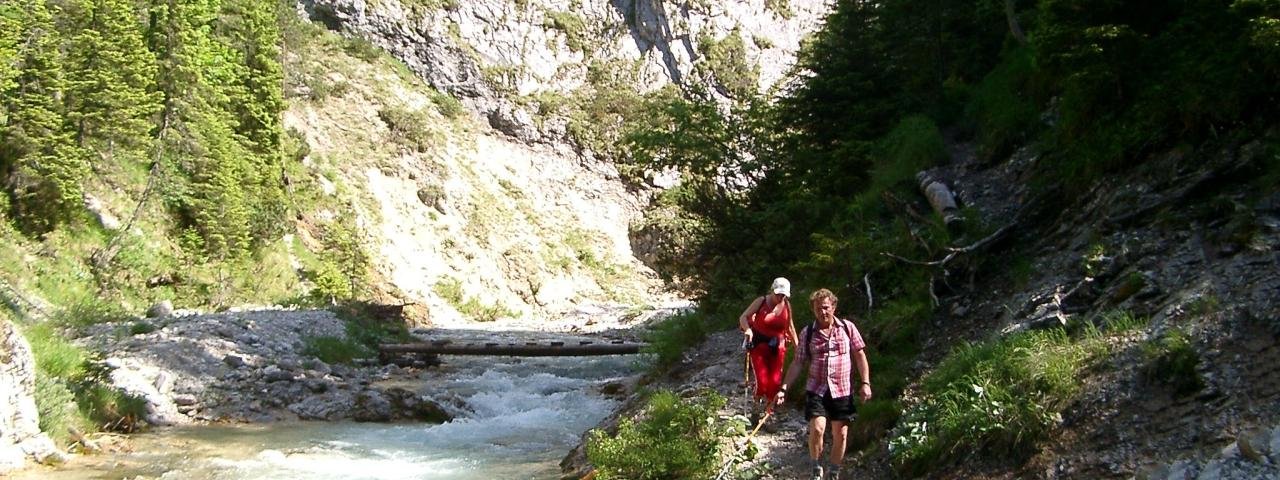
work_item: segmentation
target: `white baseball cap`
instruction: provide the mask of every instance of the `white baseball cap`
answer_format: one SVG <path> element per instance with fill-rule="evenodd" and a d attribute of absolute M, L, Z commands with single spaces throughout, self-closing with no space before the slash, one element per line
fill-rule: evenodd
<path fill-rule="evenodd" d="M 775 294 L 781 294 L 787 297 L 790 297 L 790 283 L 785 277 L 779 277 L 775 279 L 774 278 L 770 291 Z"/>

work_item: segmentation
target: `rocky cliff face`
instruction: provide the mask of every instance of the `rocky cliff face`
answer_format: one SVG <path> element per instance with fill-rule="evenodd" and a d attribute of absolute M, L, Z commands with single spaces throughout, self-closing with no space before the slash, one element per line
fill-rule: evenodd
<path fill-rule="evenodd" d="M 596 136 L 594 144 L 583 139 L 609 120 L 580 113 L 601 104 L 601 95 L 624 89 L 632 100 L 670 84 L 706 89 L 722 102 L 774 88 L 789 67 L 803 37 L 816 28 L 828 5 L 817 1 L 732 2 L 719 0 L 689 2 L 631 1 L 553 1 L 299 0 L 299 14 L 344 36 L 321 31 L 310 44 L 286 48 L 287 96 L 292 97 L 284 122 L 308 143 L 310 156 L 304 161 L 328 195 L 349 198 L 381 287 L 397 299 L 426 306 L 432 324 L 501 318 L 546 319 L 598 311 L 592 304 L 649 303 L 660 282 L 636 256 L 646 248 L 633 243 L 630 227 L 644 215 L 648 193 L 625 185 L 615 165 L 595 151 L 616 143 L 616 137 Z M 332 211 L 304 217 L 304 224 L 321 225 L 333 219 Z M 302 241 L 310 242 L 304 225 Z"/>
<path fill-rule="evenodd" d="M 525 142 L 554 142 L 566 139 L 565 122 L 542 122 L 536 117 L 547 109 L 537 97 L 570 94 L 592 84 L 592 72 L 613 66 L 627 71 L 628 80 L 641 92 L 652 91 L 669 84 L 699 84 L 725 99 L 752 90 L 764 93 L 785 77 L 803 38 L 815 29 L 830 6 L 823 0 L 692 0 L 682 1 L 642 0 L 488 0 L 463 2 L 443 0 L 299 0 L 299 9 L 307 16 L 345 34 L 359 36 L 392 53 L 434 87 L 458 97 L 494 127 Z M 727 51 L 716 46 L 733 44 Z"/>
<path fill-rule="evenodd" d="M 28 458 L 41 462 L 53 462 L 63 457 L 54 444 L 39 428 L 37 408 L 33 397 L 35 389 L 35 364 L 29 344 L 12 323 L 0 318 L 0 474 L 21 468 Z"/>

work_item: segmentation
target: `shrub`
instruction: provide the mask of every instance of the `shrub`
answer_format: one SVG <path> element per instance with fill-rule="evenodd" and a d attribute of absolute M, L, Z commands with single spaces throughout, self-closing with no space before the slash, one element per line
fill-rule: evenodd
<path fill-rule="evenodd" d="M 391 141 L 417 152 L 426 152 L 436 140 L 436 135 L 429 126 L 436 122 L 425 110 L 410 110 L 396 105 L 379 109 L 378 115 L 387 125 L 391 133 Z"/>
<path fill-rule="evenodd" d="M 704 340 L 711 329 L 706 318 L 697 312 L 688 312 L 675 315 L 658 324 L 646 334 L 647 346 L 644 351 L 655 355 L 653 368 L 657 370 L 663 370 L 677 364 L 684 350 Z"/>
<path fill-rule="evenodd" d="M 1061 412 L 1075 396 L 1079 387 L 1075 375 L 1096 360 L 1103 344 L 1093 335 L 1077 342 L 1060 329 L 1046 331 L 1028 332 L 978 344 L 963 345 L 952 352 L 922 382 L 922 401 L 905 411 L 901 424 L 889 442 L 892 460 L 900 472 L 915 476 L 955 458 L 961 452 L 970 455 L 982 453 L 1020 456 L 1033 452 L 1033 447 L 1058 421 Z"/>
<path fill-rule="evenodd" d="M 547 11 L 545 14 L 544 27 L 561 31 L 566 35 L 566 44 L 571 51 L 581 52 L 585 52 L 587 47 L 586 30 L 586 25 L 583 18 L 571 12 L 555 11 Z"/>
<path fill-rule="evenodd" d="M 1038 109 L 1032 99 L 1027 97 L 1025 86 L 1033 72 L 1032 57 L 1028 49 L 1022 48 L 1008 53 L 1002 62 L 985 77 L 973 90 L 972 96 L 964 114 L 977 130 L 978 154 L 980 159 L 991 161 L 1008 155 L 1032 132 L 1038 128 Z"/>
<path fill-rule="evenodd" d="M 708 34 L 701 35 L 698 40 L 698 50 L 704 57 L 702 62 L 697 65 L 704 65 L 727 95 L 736 98 L 748 98 L 756 92 L 759 78 L 759 67 L 747 61 L 745 45 L 739 28 L 735 28 L 725 38 L 718 40 Z"/>
<path fill-rule="evenodd" d="M 366 358 L 372 356 L 373 352 L 361 344 L 348 339 L 330 336 L 304 337 L 304 345 L 303 354 L 313 356 L 322 361 L 332 364 L 349 364 L 358 358 Z"/>
<path fill-rule="evenodd" d="M 715 412 L 725 404 L 725 398 L 709 391 L 694 399 L 685 400 L 670 391 L 660 391 L 650 396 L 639 420 L 625 419 L 620 423 L 617 433 L 612 437 L 599 430 L 593 430 L 587 443 L 587 458 L 597 469 L 600 480 L 617 479 L 702 479 L 711 477 L 718 466 L 717 448 L 722 429 L 717 425 Z"/>
<path fill-rule="evenodd" d="M 1187 334 L 1179 329 L 1174 328 L 1165 331 L 1162 335 L 1145 343 L 1142 350 L 1145 361 L 1144 371 L 1148 378 L 1172 387 L 1177 395 L 1186 395 L 1202 389 L 1204 385 L 1203 380 L 1196 369 L 1200 359 Z"/>
<path fill-rule="evenodd" d="M 36 365 L 36 380 L 35 399 L 40 417 L 39 422 L 42 430 L 58 441 L 66 440 L 69 426 L 84 431 L 95 431 L 101 429 L 130 431 L 145 412 L 145 401 L 128 395 L 110 386 L 106 381 L 108 371 L 93 361 L 91 355 L 63 338 L 57 328 L 47 322 L 26 327 L 23 331 L 31 346 Z"/>
<path fill-rule="evenodd" d="M 447 118 L 453 119 L 457 118 L 466 112 L 465 108 L 457 98 L 447 93 L 436 91 L 431 94 L 430 98 L 432 102 L 436 107 L 437 111 Z"/>

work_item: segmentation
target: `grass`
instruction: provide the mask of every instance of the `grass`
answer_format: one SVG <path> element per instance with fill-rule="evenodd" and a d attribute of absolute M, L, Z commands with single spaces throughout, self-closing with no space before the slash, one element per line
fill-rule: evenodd
<path fill-rule="evenodd" d="M 714 392 L 704 392 L 692 399 L 685 399 L 669 391 L 658 391 L 649 397 L 638 419 L 622 419 L 616 433 L 611 436 L 600 430 L 592 430 L 586 445 L 587 459 L 597 468 L 597 478 L 602 480 L 615 479 L 641 480 L 710 478 L 719 466 L 718 446 L 720 438 L 726 430 L 716 419 L 716 413 L 725 403 L 725 399 Z"/>
<path fill-rule="evenodd" d="M 976 127 L 979 159 L 990 161 L 1007 156 L 1034 131 L 1039 123 L 1037 106 L 1026 94 L 1026 87 L 1034 69 L 1031 51 L 1026 48 L 1017 48 L 1006 54 L 1004 60 L 972 89 L 970 101 L 966 107 L 965 118 Z"/>
<path fill-rule="evenodd" d="M 745 45 L 740 28 L 735 28 L 723 38 L 718 40 L 708 34 L 701 35 L 698 39 L 698 52 L 703 55 L 702 61 L 694 64 L 709 70 L 718 84 L 734 98 L 748 98 L 756 92 L 760 74 L 758 66 L 747 61 Z"/>
<path fill-rule="evenodd" d="M 1199 391 L 1204 387 L 1204 381 L 1196 369 L 1200 361 L 1199 355 L 1192 344 L 1187 333 L 1177 328 L 1170 328 L 1160 335 L 1147 341 L 1142 347 L 1144 362 L 1144 374 L 1148 379 L 1171 387 L 1176 395 L 1183 396 Z"/>
<path fill-rule="evenodd" d="M 673 316 L 658 324 L 646 334 L 647 345 L 645 352 L 655 355 L 650 368 L 656 372 L 664 371 L 678 364 L 684 351 L 704 340 L 713 328 L 702 314 L 695 312 L 685 312 Z"/>
<path fill-rule="evenodd" d="M 491 322 L 501 318 L 510 317 L 516 314 L 504 305 L 498 304 L 485 304 L 478 298 L 465 295 L 461 281 L 447 276 L 434 284 L 433 289 L 439 296 L 451 304 L 463 315 L 474 321 L 485 322 Z"/>
<path fill-rule="evenodd" d="M 40 428 L 59 443 L 66 443 L 71 427 L 86 432 L 105 430 L 132 430 L 145 413 L 145 402 L 111 387 L 106 379 L 107 371 L 100 366 L 93 355 L 65 339 L 61 328 L 50 321 L 24 326 L 21 330 L 31 346 L 36 366 L 35 395 Z"/>
<path fill-rule="evenodd" d="M 1073 337 L 1061 329 L 1027 332 L 976 344 L 966 344 L 952 351 L 921 383 L 921 401 L 907 410 L 889 442 L 890 453 L 894 466 L 904 475 L 917 476 L 965 456 L 982 455 L 1022 458 L 1035 451 L 1034 447 L 1060 420 L 1061 413 L 1079 391 L 1078 374 L 1104 357 L 1108 350 L 1104 337 L 1095 328 Z"/>
<path fill-rule="evenodd" d="M 567 47 L 572 51 L 585 53 L 588 46 L 586 26 L 585 22 L 581 16 L 571 12 L 549 10 L 545 12 L 544 28 L 546 28 L 558 30 L 565 34 Z"/>

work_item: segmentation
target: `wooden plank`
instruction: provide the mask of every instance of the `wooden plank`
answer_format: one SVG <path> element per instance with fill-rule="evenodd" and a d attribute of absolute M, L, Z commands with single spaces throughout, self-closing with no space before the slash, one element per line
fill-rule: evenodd
<path fill-rule="evenodd" d="M 605 344 L 584 343 L 577 345 L 566 345 L 559 341 L 549 344 L 519 345 L 511 344 L 501 345 L 496 343 L 456 345 L 438 342 L 426 343 L 392 344 L 383 344 L 378 347 L 380 351 L 387 354 L 412 353 L 446 355 L 533 356 L 586 356 L 628 354 L 638 353 L 646 345 L 637 343 Z"/>

